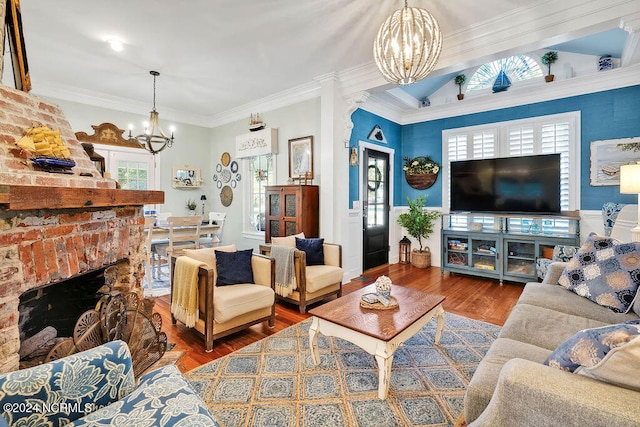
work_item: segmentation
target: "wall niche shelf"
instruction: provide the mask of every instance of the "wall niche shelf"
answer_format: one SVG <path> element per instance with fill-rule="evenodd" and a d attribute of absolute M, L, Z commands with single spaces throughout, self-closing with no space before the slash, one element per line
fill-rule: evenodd
<path fill-rule="evenodd" d="M 549 216 L 535 215 L 500 215 L 469 213 L 443 214 L 441 218 L 441 274 L 445 271 L 478 276 L 499 280 L 501 285 L 504 280 L 524 283 L 538 280 L 536 270 L 536 260 L 557 245 L 580 246 L 579 211 L 574 211 L 566 214 Z"/>
<path fill-rule="evenodd" d="M 173 188 L 181 188 L 185 189 L 192 188 L 199 188 L 202 182 L 200 168 L 185 166 L 180 167 L 173 167 L 173 173 L 172 184 Z"/>

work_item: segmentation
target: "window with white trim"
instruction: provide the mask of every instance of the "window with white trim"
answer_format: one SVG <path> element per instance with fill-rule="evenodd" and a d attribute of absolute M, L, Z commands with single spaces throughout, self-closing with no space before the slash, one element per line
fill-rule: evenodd
<path fill-rule="evenodd" d="M 449 211 L 450 189 L 450 181 L 449 162 L 461 160 L 560 153 L 561 157 L 560 207 L 563 212 L 579 209 L 579 175 L 580 167 L 579 144 L 580 112 L 572 112 L 513 121 L 494 123 L 486 125 L 455 129 L 443 131 L 443 176 L 447 178 L 443 192 L 443 210 Z M 466 226 L 467 218 L 453 216 L 452 225 Z M 493 225 L 493 217 L 474 218 L 474 221 L 481 221 L 488 225 Z M 568 223 L 556 220 L 556 228 L 560 230 L 568 227 Z"/>

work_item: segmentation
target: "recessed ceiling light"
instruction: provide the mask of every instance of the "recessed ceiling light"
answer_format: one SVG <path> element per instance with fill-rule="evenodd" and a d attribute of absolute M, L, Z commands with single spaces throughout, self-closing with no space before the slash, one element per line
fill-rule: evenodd
<path fill-rule="evenodd" d="M 113 50 L 119 52 L 123 50 L 124 48 L 124 44 L 121 40 L 115 39 L 108 39 L 107 42 Z"/>

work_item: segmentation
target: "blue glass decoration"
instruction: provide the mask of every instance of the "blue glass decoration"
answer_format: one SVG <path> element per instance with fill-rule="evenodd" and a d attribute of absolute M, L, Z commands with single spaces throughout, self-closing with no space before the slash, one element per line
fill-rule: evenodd
<path fill-rule="evenodd" d="M 505 91 L 511 86 L 511 82 L 506 73 L 502 70 L 501 70 L 497 76 L 493 86 L 493 93 Z"/>

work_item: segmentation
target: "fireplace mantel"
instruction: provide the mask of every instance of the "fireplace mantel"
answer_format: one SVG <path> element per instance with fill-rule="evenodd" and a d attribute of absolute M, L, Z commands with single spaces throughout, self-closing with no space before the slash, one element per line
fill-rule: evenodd
<path fill-rule="evenodd" d="M 0 185 L 0 209 L 4 207 L 9 210 L 58 209 L 74 208 L 103 207 L 132 206 L 164 203 L 164 191 L 127 190 L 104 188 L 49 187 L 43 186 L 17 185 Z"/>

